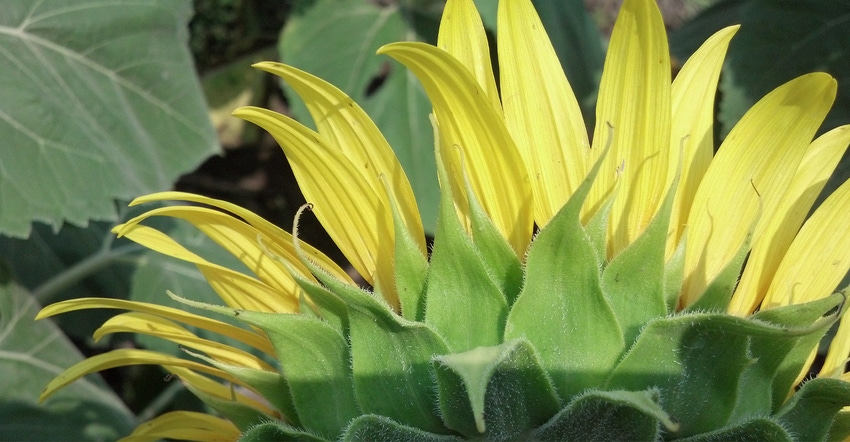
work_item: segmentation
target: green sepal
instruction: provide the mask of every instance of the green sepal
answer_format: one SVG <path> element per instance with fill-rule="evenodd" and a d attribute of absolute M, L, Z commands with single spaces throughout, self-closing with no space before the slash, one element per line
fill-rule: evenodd
<path fill-rule="evenodd" d="M 736 398 L 738 383 L 744 369 L 753 362 L 747 355 L 748 338 L 745 332 L 737 327 L 745 319 L 718 315 L 692 314 L 657 319 L 649 322 L 639 335 L 636 342 L 612 372 L 605 389 L 617 389 L 637 391 L 656 386 L 660 391 L 665 409 L 681 426 L 676 435 L 681 437 L 711 430 L 725 425 L 731 414 Z"/>
<path fill-rule="evenodd" d="M 416 240 L 411 236 L 410 231 L 406 228 L 397 208 L 396 203 L 391 192 L 387 192 L 391 204 L 394 227 L 394 242 L 395 286 L 398 294 L 402 316 L 406 319 L 412 321 L 420 321 L 424 320 L 425 302 L 425 290 L 427 286 L 427 278 L 429 270 L 429 264 L 426 256 L 424 256 Z"/>
<path fill-rule="evenodd" d="M 474 193 L 470 184 L 465 179 L 466 187 L 466 193 L 469 206 L 469 214 L 473 241 L 480 255 L 481 259 L 489 274 L 495 281 L 510 307 L 514 303 L 522 288 L 524 277 L 522 263 L 510 245 L 487 215 Z"/>
<path fill-rule="evenodd" d="M 784 403 L 809 355 L 837 317 L 822 319 L 826 313 L 837 306 L 843 298 L 839 293 L 829 297 L 807 303 L 763 310 L 751 316 L 751 318 L 791 330 L 800 329 L 811 332 L 803 336 L 776 336 L 751 338 L 750 349 L 751 356 L 757 359 L 758 363 L 750 366 L 745 371 L 739 387 L 741 392 L 734 412 L 735 416 L 749 416 L 773 414 Z"/>
<path fill-rule="evenodd" d="M 661 424 L 674 429 L 676 425 L 658 403 L 658 392 L 652 389 L 644 391 L 589 391 L 579 396 L 547 422 L 533 432 L 526 440 L 543 441 L 657 441 L 661 432 Z"/>
<path fill-rule="evenodd" d="M 345 303 L 347 311 L 351 360 L 344 367 L 352 366 L 356 399 L 363 413 L 372 413 L 389 417 L 403 424 L 435 432 L 446 432 L 434 409 L 436 398 L 430 371 L 431 356 L 448 353 L 445 341 L 427 324 L 409 321 L 395 314 L 384 300 L 333 277 L 301 253 L 296 242 L 296 249 L 302 262 L 327 288 L 326 292 L 334 295 Z"/>
<path fill-rule="evenodd" d="M 607 264 L 608 224 L 609 224 L 610 213 L 619 190 L 619 181 L 616 181 L 608 197 L 585 225 L 585 231 L 596 251 L 599 261 L 603 266 Z"/>
<path fill-rule="evenodd" d="M 268 421 L 252 427 L 246 431 L 244 431 L 239 439 L 239 442 L 257 442 L 280 441 L 282 440 L 296 442 L 331 442 L 329 440 L 300 429 L 290 426 L 278 421 Z"/>
<path fill-rule="evenodd" d="M 207 356 L 184 349 L 185 352 L 214 366 L 242 381 L 246 385 L 261 393 L 263 398 L 279 411 L 286 421 L 296 426 L 301 425 L 294 405 L 288 383 L 280 373 L 223 363 Z"/>
<path fill-rule="evenodd" d="M 699 434 L 677 440 L 680 442 L 726 442 L 730 441 L 751 442 L 791 442 L 795 440 L 787 430 L 783 426 L 771 419 L 762 417 L 753 419 L 746 422 L 735 424 L 712 431 Z"/>
<path fill-rule="evenodd" d="M 488 271 L 478 251 L 457 216 L 448 175 L 438 150 L 437 170 L 443 186 L 440 201 L 440 210 L 431 257 L 431 263 L 425 302 L 426 306 L 425 322 L 440 332 L 452 352 L 459 352 L 482 346 L 495 345 L 501 342 L 508 309 L 507 300 Z"/>
<path fill-rule="evenodd" d="M 685 309 L 686 312 L 705 311 L 726 311 L 732 295 L 741 274 L 741 270 L 750 250 L 752 229 L 756 226 L 754 222 L 748 235 L 734 257 L 732 259 L 708 286 L 701 296 L 692 304 Z"/>
<path fill-rule="evenodd" d="M 245 431 L 254 426 L 270 420 L 272 418 L 261 411 L 252 407 L 238 402 L 234 400 L 225 399 L 208 394 L 201 390 L 194 387 L 188 383 L 184 383 L 185 387 L 193 394 L 205 404 L 230 421 L 241 431 Z"/>
<path fill-rule="evenodd" d="M 326 438 L 335 438 L 341 435 L 350 420 L 361 414 L 354 395 L 353 384 L 349 370 L 350 357 L 346 340 L 339 332 L 325 322 L 311 317 L 295 314 L 274 314 L 246 311 L 239 313 L 238 318 L 263 330 L 274 345 L 283 374 L 287 381 L 301 426 Z"/>
<path fill-rule="evenodd" d="M 599 386 L 604 382 L 610 369 L 621 356 L 625 348 L 622 332 L 615 316 L 602 291 L 600 270 L 603 263 L 597 253 L 596 247 L 583 229 L 579 218 L 582 206 L 600 166 L 604 153 L 571 198 L 538 234 L 529 249 L 526 262 L 526 279 L 524 287 L 508 316 L 504 340 L 525 338 L 534 346 L 560 397 L 566 400 L 585 389 Z"/>
<path fill-rule="evenodd" d="M 843 407 L 850 406 L 850 383 L 835 378 L 816 378 L 804 383 L 800 388 L 782 408 L 777 415 L 779 422 L 799 440 L 808 441 L 822 441 L 826 438 L 835 416 Z"/>
<path fill-rule="evenodd" d="M 463 440 L 455 436 L 430 433 L 414 427 L 403 425 L 385 416 L 373 415 L 364 415 L 352 421 L 341 440 L 345 442 L 369 442 L 373 441 L 390 442 L 459 442 Z"/>
<path fill-rule="evenodd" d="M 676 311 L 680 297 L 684 274 L 684 266 L 686 246 L 686 233 L 683 233 L 681 239 L 672 256 L 668 259 L 665 267 L 664 284 L 664 298 L 667 306 L 668 312 L 672 312 Z"/>
<path fill-rule="evenodd" d="M 827 439 L 828 442 L 840 442 L 844 441 L 848 438 L 850 438 L 850 411 L 840 411 L 835 416 L 831 426 L 830 427 Z"/>
<path fill-rule="evenodd" d="M 299 272 L 295 270 L 288 264 L 284 263 L 295 281 L 314 305 L 311 309 L 315 314 L 341 333 L 347 338 L 348 328 L 348 311 L 345 302 L 340 299 L 337 295 L 329 291 L 325 288 L 306 278 Z"/>
<path fill-rule="evenodd" d="M 674 180 L 658 212 L 640 236 L 611 260 L 603 272 L 601 281 L 603 292 L 617 319 L 623 333 L 623 338 L 626 343 L 633 343 L 641 327 L 653 318 L 662 317 L 668 313 L 666 300 L 664 296 L 666 243 L 670 216 L 678 180 Z"/>
<path fill-rule="evenodd" d="M 436 377 L 440 410 L 446 426 L 468 437 L 479 437 L 483 435 L 488 440 L 519 440 L 528 431 L 544 423 L 561 408 L 561 404 L 547 375 L 541 366 L 536 352 L 529 342 L 524 340 L 513 340 L 497 346 L 480 347 L 464 352 L 435 357 L 432 363 Z"/>

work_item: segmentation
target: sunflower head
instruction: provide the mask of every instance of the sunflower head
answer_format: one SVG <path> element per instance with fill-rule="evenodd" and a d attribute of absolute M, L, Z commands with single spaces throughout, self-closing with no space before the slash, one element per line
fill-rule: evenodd
<path fill-rule="evenodd" d="M 498 13 L 499 80 L 494 79 L 487 38 L 471 0 L 448 0 L 437 46 L 404 41 L 380 49 L 417 75 L 434 107 L 435 158 L 441 187 L 439 218 L 429 254 L 410 184 L 387 142 L 360 107 L 332 85 L 290 66 L 268 62 L 256 66 L 282 78 L 303 98 L 315 121 L 315 131 L 271 110 L 241 107 L 234 114 L 263 127 L 280 143 L 304 192 L 310 208 L 369 287 L 358 286 L 338 265 L 297 237 L 298 218 L 291 234 L 230 203 L 172 191 L 139 198 L 135 204 L 169 199 L 191 203 L 154 209 L 115 228 L 116 233 L 153 249 L 196 264 L 227 306 L 202 304 L 170 294 L 202 314 L 128 301 L 91 299 L 72 300 L 46 307 L 38 317 L 84 308 L 130 309 L 107 322 L 95 335 L 126 331 L 155 335 L 183 346 L 190 357 L 179 358 L 144 350 L 116 350 L 73 366 L 46 387 L 43 397 L 85 374 L 118 365 L 159 364 L 182 381 L 219 416 L 174 411 L 142 425 L 126 440 L 184 439 L 301 440 L 738 440 L 833 440 L 850 436 L 850 385 L 842 379 L 850 345 L 850 321 L 842 321 L 817 377 L 806 380 L 820 340 L 845 311 L 846 294 L 833 292 L 850 266 L 850 236 L 845 233 L 850 184 L 845 183 L 805 221 L 806 213 L 850 141 L 849 125 L 813 137 L 835 98 L 836 80 L 821 72 L 800 77 L 770 92 L 745 115 L 714 155 L 712 133 L 714 94 L 725 51 L 737 27 L 723 29 L 709 39 L 671 80 L 667 41 L 659 12 L 653 0 L 626 0 L 613 31 L 599 93 L 595 129 L 589 138 L 576 100 L 530 0 L 501 0 Z M 154 215 L 187 220 L 242 261 L 252 273 L 241 273 L 208 261 L 143 222 Z M 243 342 L 248 352 L 198 337 L 183 325 L 202 328 Z M 206 316 L 224 315 L 246 326 L 240 328 Z"/>

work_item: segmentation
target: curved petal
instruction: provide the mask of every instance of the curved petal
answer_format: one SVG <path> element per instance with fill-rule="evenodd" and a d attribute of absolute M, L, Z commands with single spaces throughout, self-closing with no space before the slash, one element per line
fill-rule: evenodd
<path fill-rule="evenodd" d="M 723 143 L 707 171 L 695 195 L 688 221 L 687 242 L 682 299 L 683 306 L 692 304 L 735 255 L 750 232 L 751 225 L 756 222 L 753 241 L 758 241 L 776 210 L 814 135 L 832 104 L 836 93 L 836 81 L 827 74 L 815 73 L 802 76 L 779 87 L 757 102 L 734 127 Z"/>
<path fill-rule="evenodd" d="M 850 356 L 850 319 L 850 315 L 844 314 L 840 321 L 840 324 L 830 344 L 822 367 L 817 377 L 830 377 L 837 378 L 844 374 L 846 365 Z"/>
<path fill-rule="evenodd" d="M 421 251 L 425 256 L 425 242 L 423 226 L 411 186 L 396 156 L 384 137 L 366 113 L 348 96 L 330 83 L 308 73 L 280 63 L 262 62 L 253 66 L 280 77 L 292 87 L 304 101 L 314 120 L 319 134 L 323 135 L 328 141 L 329 146 L 335 147 L 344 153 L 354 165 L 358 166 L 361 173 L 361 177 L 382 200 L 384 207 L 389 207 L 389 199 L 384 192 L 388 190 L 398 205 L 400 214 L 411 236 L 416 239 Z M 390 184 L 389 189 L 381 184 L 382 178 Z M 317 204 L 321 201 L 310 201 Z"/>
<path fill-rule="evenodd" d="M 229 442 L 238 440 L 242 433 L 233 423 L 228 420 L 203 413 L 188 411 L 172 411 L 159 416 L 153 419 L 138 425 L 131 434 L 119 440 L 118 442 L 154 442 L 164 439 L 219 442 Z"/>
<path fill-rule="evenodd" d="M 605 159 L 584 208 L 583 219 L 587 220 L 602 204 L 616 181 L 622 181 L 618 196 L 610 210 L 608 256 L 612 257 L 638 237 L 653 218 L 667 192 L 668 180 L 671 104 L 670 98 L 671 76 L 669 53 L 663 20 L 655 2 L 643 0 L 626 0 L 621 8 L 613 30 L 601 78 L 591 164 L 600 156 L 612 135 L 610 151 Z"/>
<path fill-rule="evenodd" d="M 97 343 L 106 334 L 125 332 L 143 334 L 157 337 L 201 351 L 214 359 L 228 364 L 251 368 L 264 371 L 275 372 L 274 368 L 259 358 L 242 350 L 207 339 L 200 338 L 195 334 L 171 321 L 158 316 L 139 312 L 131 312 L 117 315 L 111 318 L 95 331 L 93 337 Z"/>
<path fill-rule="evenodd" d="M 297 312 L 299 308 L 299 302 L 297 293 L 282 293 L 249 276 L 210 262 L 185 248 L 165 234 L 147 226 L 137 224 L 129 226 L 119 225 L 112 230 L 127 238 L 154 251 L 195 264 L 221 299 L 231 307 L 264 312 L 277 313 L 288 313 Z"/>
<path fill-rule="evenodd" d="M 224 385 L 198 373 L 183 366 L 176 366 L 164 365 L 163 368 L 180 378 L 185 383 L 209 395 L 225 400 L 233 401 L 250 407 L 260 411 L 270 417 L 278 417 L 279 415 L 266 404 L 247 395 L 243 394 L 229 385 Z M 253 390 L 248 390 L 252 392 L 256 394 Z"/>
<path fill-rule="evenodd" d="M 530 0 L 499 1 L 498 18 L 498 42 L 502 98 L 506 124 L 523 158 L 531 178 L 534 200 L 534 219 L 541 228 L 557 213 L 585 178 L 589 169 L 590 147 L 580 107 L 542 24 Z"/>
<path fill-rule="evenodd" d="M 397 309 L 399 305 L 394 283 L 394 233 L 392 215 L 384 189 L 376 192 L 364 178 L 360 168 L 369 166 L 354 163 L 339 150 L 330 147 L 326 138 L 286 116 L 262 108 L 247 107 L 234 110 L 233 115 L 254 123 L 268 131 L 283 148 L 298 183 L 307 201 L 314 204 L 313 211 L 328 233 L 355 269 L 370 283 L 377 286 L 390 304 Z"/>
<path fill-rule="evenodd" d="M 497 113 L 501 113 L 501 106 L 493 72 L 490 55 L 490 50 L 485 29 L 480 16 L 472 0 L 448 0 L 445 5 L 440 23 L 437 46 L 450 54 L 467 68 L 485 93 Z"/>
<path fill-rule="evenodd" d="M 389 55 L 408 67 L 419 79 L 432 102 L 440 133 L 441 152 L 450 169 L 454 172 L 450 178 L 455 201 L 462 214 L 468 214 L 468 207 L 463 197 L 465 193 L 464 172 L 483 207 L 501 233 L 505 236 L 518 256 L 523 256 L 530 241 L 533 226 L 532 197 L 528 176 L 519 153 L 501 118 L 487 101 L 486 95 L 477 84 L 467 69 L 445 51 L 423 43 L 406 42 L 386 45 L 378 52 Z"/>
<path fill-rule="evenodd" d="M 117 367 L 135 365 L 167 365 L 181 367 L 210 374 L 233 383 L 242 385 L 240 381 L 223 371 L 203 364 L 152 351 L 135 349 L 117 349 L 85 359 L 70 367 L 51 380 L 41 393 L 39 400 L 41 402 L 61 388 L 86 375 L 108 369 Z"/>
<path fill-rule="evenodd" d="M 672 118 L 670 149 L 670 166 L 668 176 L 668 183 L 672 181 L 681 161 L 681 174 L 675 196 L 668 229 L 667 255 L 668 259 L 675 251 L 684 231 L 695 193 L 712 159 L 714 146 L 713 130 L 715 95 L 722 65 L 731 39 L 740 26 L 730 26 L 719 31 L 710 37 L 686 62 L 673 81 L 671 93 L 672 111 Z"/>
<path fill-rule="evenodd" d="M 278 242 L 266 237 L 256 229 L 229 214 L 208 208 L 192 206 L 169 206 L 151 210 L 124 223 L 118 232 L 119 236 L 126 230 L 153 216 L 164 216 L 181 219 L 190 223 L 242 262 L 264 283 L 283 293 L 298 293 L 299 287 L 285 266 L 276 259 L 284 260 L 292 267 L 298 269 L 303 277 L 314 280 L 311 274 L 303 265 L 292 249 L 290 241 L 288 249 L 280 247 Z"/>
<path fill-rule="evenodd" d="M 729 312 L 743 316 L 750 314 L 758 307 L 766 293 L 778 266 L 812 206 L 850 143 L 850 126 L 842 126 L 824 134 L 811 143 L 788 189 L 783 195 L 775 216 L 771 217 L 762 236 L 754 244 L 743 273 L 730 303 Z"/>
<path fill-rule="evenodd" d="M 847 232 L 847 227 L 850 223 L 850 179 L 829 196 L 805 223 L 796 236 L 778 267 L 772 282 L 762 304 L 762 309 L 767 308 L 808 302 L 822 298 L 832 293 L 850 268 L 850 236 Z"/>
<path fill-rule="evenodd" d="M 259 231 L 266 238 L 274 242 L 284 253 L 278 256 L 295 256 L 291 233 L 287 232 L 247 209 L 222 200 L 210 198 L 195 194 L 175 191 L 168 191 L 151 194 L 136 198 L 131 202 L 130 206 L 159 201 L 182 201 L 203 204 L 231 213 L 244 221 Z M 300 241 L 302 251 L 338 279 L 354 284 L 349 275 L 339 267 L 336 263 L 321 252 L 303 241 Z"/>
<path fill-rule="evenodd" d="M 275 351 L 270 341 L 264 336 L 223 322 L 173 308 L 154 304 L 117 299 L 103 298 L 76 298 L 52 304 L 43 308 L 36 316 L 36 320 L 50 317 L 59 314 L 79 310 L 97 308 L 120 309 L 147 313 L 174 320 L 179 322 L 223 335 L 248 345 L 270 355 L 275 355 Z"/>

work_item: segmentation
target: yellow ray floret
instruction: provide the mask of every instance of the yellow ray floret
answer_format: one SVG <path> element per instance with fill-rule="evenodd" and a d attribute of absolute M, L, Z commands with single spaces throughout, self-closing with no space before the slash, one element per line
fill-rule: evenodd
<path fill-rule="evenodd" d="M 241 431 L 230 421 L 203 413 L 187 411 L 172 411 L 164 414 L 137 426 L 131 434 L 119 440 L 119 442 L 153 442 L 164 439 L 213 442 L 231 442 L 239 439 Z"/>

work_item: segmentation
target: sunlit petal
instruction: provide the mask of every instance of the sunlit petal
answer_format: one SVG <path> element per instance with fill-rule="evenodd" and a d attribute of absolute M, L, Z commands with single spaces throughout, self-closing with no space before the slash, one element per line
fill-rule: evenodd
<path fill-rule="evenodd" d="M 437 46 L 450 54 L 459 61 L 469 70 L 489 99 L 497 113 L 501 113 L 501 107 L 498 90 L 496 86 L 490 55 L 490 49 L 484 25 L 472 0 L 448 0 L 445 5 L 440 23 Z"/>
<path fill-rule="evenodd" d="M 282 147 L 303 193 L 308 202 L 314 203 L 313 211 L 328 233 L 352 265 L 369 283 L 380 286 L 382 292 L 392 306 L 398 307 L 398 299 L 392 283 L 394 267 L 393 259 L 394 235 L 392 216 L 384 190 L 380 188 L 380 194 L 363 179 L 362 166 L 355 164 L 339 150 L 330 146 L 326 138 L 286 116 L 261 108 L 248 107 L 238 109 L 234 115 L 258 125 L 268 131 Z M 381 281 L 387 281 L 386 286 L 382 286 Z"/>
<path fill-rule="evenodd" d="M 379 52 L 392 56 L 416 74 L 431 99 L 440 130 L 441 152 L 453 173 L 451 186 L 462 214 L 468 210 L 463 198 L 465 188 L 462 169 L 485 210 L 519 256 L 523 255 L 530 240 L 533 223 L 531 187 L 522 159 L 502 120 L 487 100 L 486 95 L 472 77 L 468 70 L 446 52 L 424 43 L 395 43 L 382 47 Z"/>
<path fill-rule="evenodd" d="M 498 20 L 498 43 L 500 66 L 500 82 L 506 124 L 524 160 L 530 176 L 534 199 L 534 216 L 538 226 L 543 227 L 560 209 L 584 179 L 588 169 L 590 150 L 587 132 L 578 103 L 542 24 L 529 0 L 499 1 Z"/>
<path fill-rule="evenodd" d="M 299 309 L 297 293 L 282 293 L 249 276 L 210 262 L 185 248 L 162 232 L 146 226 L 137 224 L 123 228 L 122 224 L 113 229 L 129 239 L 157 252 L 195 264 L 208 281 L 210 285 L 219 295 L 225 303 L 232 307 L 265 312 L 295 312 Z"/>
<path fill-rule="evenodd" d="M 778 266 L 812 206 L 850 143 L 850 126 L 842 126 L 823 135 L 811 143 L 788 189 L 784 194 L 776 211 L 777 215 L 771 217 L 761 238 L 754 244 L 746 266 L 730 303 L 729 312 L 744 316 L 752 313 L 761 302 L 766 293 Z"/>
<path fill-rule="evenodd" d="M 162 367 L 177 376 L 185 383 L 209 395 L 225 400 L 233 401 L 250 407 L 258 410 L 271 417 L 278 414 L 265 404 L 238 391 L 231 385 L 224 385 L 185 367 L 180 365 L 171 366 L 165 365 Z"/>
<path fill-rule="evenodd" d="M 822 367 L 817 377 L 838 377 L 844 374 L 846 365 L 850 356 L 850 319 L 850 315 L 844 314 L 841 320 L 838 328 L 830 344 Z"/>
<path fill-rule="evenodd" d="M 149 194 L 135 199 L 129 204 L 132 206 L 150 202 L 165 201 L 182 201 L 203 204 L 225 211 L 237 216 L 256 229 L 266 238 L 274 242 L 276 248 L 272 250 L 285 250 L 280 256 L 287 257 L 295 255 L 291 234 L 278 227 L 251 211 L 234 204 L 224 201 L 190 193 L 172 191 Z M 340 268 L 336 263 L 321 252 L 301 240 L 301 249 L 312 260 L 318 263 L 338 279 L 353 283 L 347 273 Z"/>
<path fill-rule="evenodd" d="M 616 181 L 621 181 L 617 199 L 611 210 L 609 230 L 608 256 L 613 256 L 637 238 L 653 218 L 667 191 L 668 179 L 671 108 L 670 96 L 671 78 L 669 53 L 663 20 L 655 2 L 636 0 L 625 0 L 613 30 L 601 80 L 593 142 L 594 162 L 613 136 L 611 147 L 585 206 L 585 222 L 602 204 Z M 614 126 L 609 132 L 608 125 Z"/>
<path fill-rule="evenodd" d="M 141 302 L 106 298 L 79 298 L 58 302 L 45 307 L 39 312 L 35 319 L 42 319 L 63 313 L 86 309 L 100 308 L 117 309 L 123 309 L 152 314 L 223 335 L 255 348 L 269 355 L 275 355 L 274 348 L 266 337 L 250 331 L 213 319 L 165 306 Z"/>
<path fill-rule="evenodd" d="M 668 179 L 671 183 L 681 160 L 681 175 L 676 193 L 668 231 L 667 254 L 668 258 L 675 251 L 686 225 L 694 195 L 712 159 L 714 146 L 713 133 L 715 94 L 723 61 L 731 39 L 737 31 L 738 26 L 732 26 L 717 32 L 704 43 L 686 62 L 673 81 L 671 94 L 673 119 L 672 120 L 670 150 L 670 167 L 668 171 Z"/>
<path fill-rule="evenodd" d="M 847 181 L 828 197 L 824 202 L 805 223 L 796 236 L 778 267 L 772 282 L 762 304 L 762 308 L 803 303 L 822 298 L 832 293 L 850 268 L 850 235 L 847 231 L 850 216 L 847 211 L 850 206 L 850 181 Z"/>
<path fill-rule="evenodd" d="M 214 359 L 229 364 L 267 371 L 276 371 L 270 365 L 259 358 L 242 350 L 207 339 L 200 338 L 195 334 L 171 321 L 151 314 L 136 312 L 129 312 L 112 317 L 96 330 L 93 336 L 96 342 L 107 334 L 123 332 L 144 334 L 161 338 L 202 352 Z"/>
<path fill-rule="evenodd" d="M 724 141 L 706 173 L 694 199 L 688 221 L 687 246 L 682 304 L 691 305 L 733 257 L 750 233 L 751 225 L 758 220 L 753 235 L 754 241 L 758 241 L 771 217 L 775 216 L 778 205 L 798 167 L 815 133 L 833 102 L 836 92 L 836 81 L 828 75 L 817 73 L 803 76 L 784 84 L 767 95 L 752 107 L 732 130 Z"/>
<path fill-rule="evenodd" d="M 153 442 L 164 439 L 218 442 L 231 442 L 239 439 L 241 432 L 232 422 L 205 413 L 186 411 L 172 411 L 159 416 L 136 427 L 131 434 L 119 440 L 119 442 Z"/>

